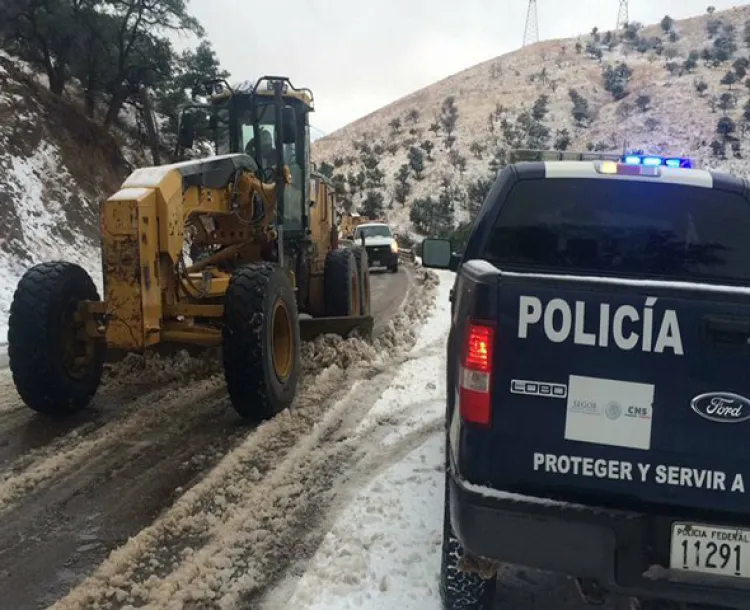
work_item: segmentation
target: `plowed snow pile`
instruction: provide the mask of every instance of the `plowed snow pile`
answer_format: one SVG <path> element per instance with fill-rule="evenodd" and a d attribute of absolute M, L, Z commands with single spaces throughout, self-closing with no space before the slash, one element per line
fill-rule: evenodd
<path fill-rule="evenodd" d="M 60 609 L 138 608 L 227 608 L 250 607 L 300 559 L 312 555 L 326 530 L 327 509 L 338 496 L 338 491 L 359 463 L 378 457 L 387 458 L 379 449 L 391 430 L 377 418 L 364 422 L 382 391 L 397 375 L 399 364 L 415 364 L 410 350 L 418 340 L 419 328 L 433 310 L 439 279 L 433 271 L 415 270 L 415 283 L 401 313 L 391 321 L 383 334 L 371 343 L 354 337 L 344 341 L 328 335 L 303 346 L 304 375 L 293 407 L 249 432 L 202 480 L 186 491 L 158 519 L 111 553 L 93 574 L 52 607 Z M 172 375 L 158 358 L 143 364 L 134 360 L 111 372 L 107 383 L 153 382 Z M 201 363 L 187 357 L 179 363 L 180 374 L 192 375 L 201 371 Z M 407 409 L 390 415 L 391 420 L 409 426 L 414 414 Z M 209 381 L 221 375 L 207 371 Z M 380 467 L 377 458 L 370 467 Z"/>

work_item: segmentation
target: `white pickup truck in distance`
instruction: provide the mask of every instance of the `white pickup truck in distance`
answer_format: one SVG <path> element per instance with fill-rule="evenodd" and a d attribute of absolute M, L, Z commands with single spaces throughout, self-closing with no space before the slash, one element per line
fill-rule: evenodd
<path fill-rule="evenodd" d="M 356 227 L 353 240 L 356 245 L 360 245 L 364 240 L 364 247 L 367 253 L 369 267 L 380 266 L 387 267 L 391 272 L 398 273 L 399 255 L 398 244 L 388 225 L 380 222 L 362 223 Z"/>
<path fill-rule="evenodd" d="M 688 162 L 649 157 L 597 160 L 520 162 L 503 169 L 477 217 L 463 256 L 454 255 L 449 241 L 427 238 L 423 243 L 423 266 L 458 270 L 452 294 L 452 325 L 447 346 L 446 487 L 441 593 L 445 609 L 490 609 L 497 582 L 486 573 L 460 571 L 459 557 L 467 553 L 493 567 L 506 562 L 572 575 L 585 601 L 599 604 L 609 596 L 648 608 L 693 608 L 691 604 L 750 609 L 750 206 L 747 182 L 730 176 L 687 167 Z"/>

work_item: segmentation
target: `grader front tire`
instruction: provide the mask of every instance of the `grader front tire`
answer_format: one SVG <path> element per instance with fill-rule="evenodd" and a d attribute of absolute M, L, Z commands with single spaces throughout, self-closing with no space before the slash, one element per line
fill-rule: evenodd
<path fill-rule="evenodd" d="M 75 315 L 80 301 L 99 301 L 100 297 L 90 275 L 80 265 L 64 262 L 49 262 L 36 265 L 28 270 L 21 279 L 15 292 L 10 310 L 8 341 L 9 364 L 16 388 L 23 401 L 32 409 L 45 415 L 59 417 L 70 415 L 87 407 L 100 385 L 107 347 L 103 342 L 85 336 L 83 321 Z"/>
<path fill-rule="evenodd" d="M 301 368 L 299 319 L 294 292 L 284 271 L 276 265 L 269 263 L 255 263 L 238 268 L 231 278 L 225 297 L 223 327 L 223 368 L 228 391 L 233 407 L 244 418 L 257 421 L 270 418 L 290 406 L 294 398 Z"/>

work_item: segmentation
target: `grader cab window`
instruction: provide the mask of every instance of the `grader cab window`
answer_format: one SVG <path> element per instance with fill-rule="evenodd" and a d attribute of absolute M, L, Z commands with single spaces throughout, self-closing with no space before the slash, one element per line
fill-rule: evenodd
<path fill-rule="evenodd" d="M 216 155 L 230 154 L 231 150 L 231 127 L 229 111 L 227 108 L 216 109 L 213 114 Z"/>
<path fill-rule="evenodd" d="M 250 111 L 246 111 L 243 115 L 241 127 L 241 149 L 256 160 L 259 164 L 265 181 L 273 178 L 277 160 L 276 151 L 276 136 L 275 113 L 273 105 L 261 105 L 257 108 L 258 122 L 258 132 L 260 139 L 260 152 L 256 146 L 253 126 Z M 294 124 L 295 130 L 285 129 L 283 149 L 284 164 L 290 168 L 292 183 L 285 188 L 284 205 L 284 219 L 285 231 L 301 231 L 303 227 L 303 199 L 304 195 L 303 182 L 305 178 L 302 166 L 299 161 L 298 156 L 297 145 L 304 146 L 304 142 L 300 142 L 300 138 L 304 138 L 304 133 L 300 133 Z"/>

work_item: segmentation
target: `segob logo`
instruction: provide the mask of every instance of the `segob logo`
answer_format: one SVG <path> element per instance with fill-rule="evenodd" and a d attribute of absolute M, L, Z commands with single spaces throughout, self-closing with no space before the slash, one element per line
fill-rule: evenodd
<path fill-rule="evenodd" d="M 750 399 L 744 397 L 730 392 L 709 392 L 694 397 L 690 403 L 691 408 L 699 415 L 708 420 L 721 423 L 738 423 L 750 420 Z"/>

